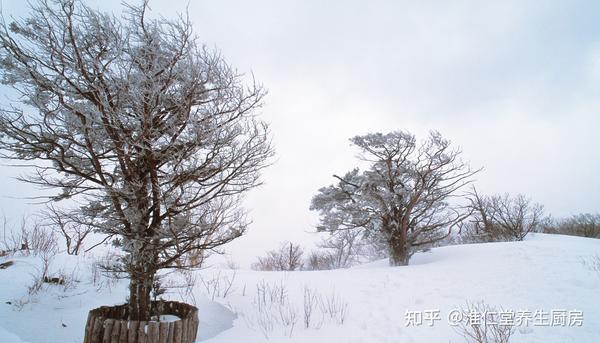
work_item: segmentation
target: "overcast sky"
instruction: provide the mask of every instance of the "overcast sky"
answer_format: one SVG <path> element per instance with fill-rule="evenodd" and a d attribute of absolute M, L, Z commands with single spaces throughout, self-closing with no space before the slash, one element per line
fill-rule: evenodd
<path fill-rule="evenodd" d="M 474 168 L 485 167 L 477 177 L 476 186 L 484 193 L 523 193 L 545 206 L 548 213 L 558 217 L 583 212 L 600 212 L 600 146 L 597 134 L 600 129 L 600 1 L 319 1 L 315 0 L 287 1 L 280 0 L 226 1 L 151 0 L 152 14 L 173 17 L 187 8 L 198 35 L 207 45 L 217 47 L 229 63 L 246 73 L 251 73 L 270 90 L 262 111 L 262 118 L 270 123 L 277 154 L 275 164 L 264 172 L 265 185 L 249 194 L 246 204 L 254 221 L 247 235 L 232 243 L 228 249 L 241 265 L 283 240 L 307 242 L 312 239 L 317 216 L 308 210 L 310 200 L 319 188 L 334 182 L 332 174 L 345 172 L 356 164 L 356 151 L 349 144 L 349 137 L 365 133 L 407 130 L 422 138 L 432 128 L 463 149 L 463 156 Z M 16 171 L 0 167 L 4 185 L 0 192 L 0 205 L 8 218 L 15 219 L 28 210 L 27 202 L 13 198 L 35 193 L 31 187 L 6 179 Z M 3 15 L 26 15 L 26 7 L 22 2 L 2 0 Z M 120 11 L 119 0 L 85 2 L 106 10 Z"/>

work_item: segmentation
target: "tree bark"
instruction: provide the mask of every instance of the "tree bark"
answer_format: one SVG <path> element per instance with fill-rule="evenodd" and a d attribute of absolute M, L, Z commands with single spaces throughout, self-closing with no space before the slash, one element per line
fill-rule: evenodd
<path fill-rule="evenodd" d="M 388 237 L 389 261 L 391 266 L 404 266 L 408 265 L 411 254 L 410 251 L 410 246 L 407 241 L 408 220 L 408 216 L 402 216 L 400 211 L 396 207 L 391 214 L 382 217 L 382 229 L 387 233 Z"/>
<path fill-rule="evenodd" d="M 130 293 L 128 305 L 129 305 L 129 320 L 149 321 L 151 317 L 151 294 L 153 274 L 148 281 L 141 278 L 132 278 L 130 285 Z"/>
<path fill-rule="evenodd" d="M 390 265 L 395 266 L 404 266 L 408 265 L 410 257 L 410 250 L 406 243 L 406 239 L 402 236 L 405 236 L 401 234 L 396 236 L 392 237 L 389 242 L 390 253 L 389 262 L 390 260 Z"/>
<path fill-rule="evenodd" d="M 134 261 L 130 274 L 131 276 L 129 302 L 129 320 L 148 321 L 151 319 L 152 312 L 151 293 L 157 270 L 155 266 L 156 258 L 156 252 L 147 246 L 144 248 L 139 248 L 131 254 Z"/>

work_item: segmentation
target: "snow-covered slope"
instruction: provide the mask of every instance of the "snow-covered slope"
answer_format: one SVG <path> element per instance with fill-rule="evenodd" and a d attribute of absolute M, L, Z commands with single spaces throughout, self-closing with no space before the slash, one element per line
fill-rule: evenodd
<path fill-rule="evenodd" d="M 212 343 L 239 342 L 466 342 L 447 321 L 452 310 L 471 302 L 482 301 L 505 312 L 513 311 L 531 319 L 529 325 L 518 326 L 511 342 L 600 342 L 600 273 L 589 266 L 589 261 L 600 254 L 600 240 L 554 235 L 537 234 L 522 242 L 479 244 L 443 247 L 415 255 L 408 267 L 388 267 L 385 260 L 344 270 L 309 272 L 262 272 L 208 268 L 187 276 L 198 280 L 191 293 L 184 287 L 171 289 L 166 298 L 196 303 L 200 310 L 199 340 Z M 39 258 L 12 256 L 15 265 L 0 271 L 0 343 L 81 342 L 88 310 L 102 305 L 122 303 L 127 295 L 127 281 L 110 281 L 93 272 L 94 256 L 78 257 L 57 255 L 52 263 L 51 270 L 54 274 L 62 273 L 75 280 L 69 287 L 47 284 L 33 297 L 27 293 L 40 265 Z M 582 326 L 557 325 L 548 317 L 554 309 L 557 314 L 562 309 L 575 316 L 581 311 L 583 315 Z M 433 320 L 433 327 L 424 317 L 422 325 L 407 325 L 407 313 L 439 313 L 440 320 Z M 305 327 L 305 308 L 311 298 L 316 300 L 310 319 L 309 328 Z M 173 283 L 186 284 L 184 275 L 176 273 L 169 276 Z"/>

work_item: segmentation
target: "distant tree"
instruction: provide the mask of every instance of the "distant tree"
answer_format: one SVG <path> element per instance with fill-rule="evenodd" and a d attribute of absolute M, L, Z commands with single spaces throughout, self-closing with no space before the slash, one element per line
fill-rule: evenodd
<path fill-rule="evenodd" d="M 390 257 L 387 251 L 387 243 L 381 241 L 380 237 L 368 235 L 362 228 L 356 228 L 352 229 L 331 231 L 316 244 L 316 249 L 311 251 L 306 258 L 305 268 L 309 270 L 326 270 L 346 268 L 362 263 L 369 262 Z"/>
<path fill-rule="evenodd" d="M 346 268 L 358 262 L 363 257 L 366 243 L 363 237 L 361 230 L 357 229 L 344 230 L 334 231 L 317 243 L 317 250 L 312 251 L 307 258 L 306 268 L 310 270 L 324 270 Z"/>
<path fill-rule="evenodd" d="M 317 230 L 330 232 L 359 229 L 372 237 L 376 237 L 387 244 L 391 265 L 407 265 L 413 253 L 447 236 L 455 226 L 469 215 L 464 208 L 450 202 L 460 189 L 471 182 L 471 177 L 479 170 L 471 170 L 467 163 L 460 160 L 461 150 L 451 148 L 450 143 L 437 132 L 431 132 L 428 138 L 418 145 L 415 137 L 408 132 L 396 131 L 386 134 L 376 133 L 352 138 L 351 142 L 361 150 L 361 160 L 370 164 L 369 168 L 362 172 L 357 168 L 341 176 L 334 175 L 338 183 L 321 189 L 312 200 L 310 208 L 319 212 L 322 220 Z"/>
<path fill-rule="evenodd" d="M 600 214 L 592 214 L 586 213 L 584 214 L 580 214 L 574 215 L 570 217 L 559 221 L 556 229 L 557 233 L 593 238 L 600 238 Z"/>
<path fill-rule="evenodd" d="M 340 230 L 331 232 L 329 236 L 325 238 L 316 245 L 328 256 L 330 263 L 329 269 L 346 268 L 357 262 L 363 253 L 364 247 L 366 243 L 362 236 L 364 236 L 360 229 L 350 229 L 346 230 Z"/>
<path fill-rule="evenodd" d="M 21 180 L 61 191 L 49 199 L 55 201 L 72 198 L 81 206 L 64 214 L 75 213 L 78 221 L 110 237 L 125 253 L 114 267 L 130 276 L 129 320 L 149 320 L 152 312 L 150 296 L 157 272 L 161 269 L 191 267 L 175 263 L 191 252 L 212 250 L 242 235 L 248 224 L 240 204 L 242 194 L 260 184 L 259 175 L 272 153 L 266 124 L 256 119 L 256 113 L 265 93 L 257 83 L 245 84 L 242 77 L 224 61 L 220 54 L 199 44 L 186 17 L 182 16 L 176 21 L 149 18 L 147 0 L 136 6 L 128 6 L 122 18 L 100 12 L 78 1 L 68 0 L 40 1 L 32 5 L 30 18 L 3 24 L 0 30 L 0 70 L 2 82 L 18 91 L 20 106 L 0 109 L 0 147 L 2 158 L 28 162 L 36 171 Z"/>
<path fill-rule="evenodd" d="M 487 196 L 478 194 L 474 188 L 470 195 L 471 206 L 473 210 L 473 214 L 470 219 L 470 234 L 482 241 L 520 241 L 524 239 L 527 234 L 531 232 L 540 231 L 543 226 L 548 219 L 544 215 L 543 206 L 536 203 L 532 203 L 530 199 L 520 193 L 512 198 L 509 194 Z"/>
<path fill-rule="evenodd" d="M 267 271 L 293 271 L 302 269 L 303 265 L 303 251 L 299 245 L 289 242 L 285 242 L 280 245 L 279 249 L 268 251 L 265 257 L 258 257 L 257 261 L 252 265 L 252 269 Z"/>

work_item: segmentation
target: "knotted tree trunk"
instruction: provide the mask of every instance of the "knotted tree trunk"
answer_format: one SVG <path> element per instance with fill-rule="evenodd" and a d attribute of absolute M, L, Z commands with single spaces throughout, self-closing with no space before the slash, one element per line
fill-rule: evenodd
<path fill-rule="evenodd" d="M 395 235 L 389 240 L 389 245 L 390 255 L 389 259 L 390 261 L 390 265 L 397 266 L 404 266 L 408 265 L 410 257 L 410 249 L 407 243 L 406 239 L 406 235 L 401 234 Z"/>
<path fill-rule="evenodd" d="M 401 213 L 398 209 L 394 209 L 391 214 L 387 215 L 382 218 L 382 230 L 387 233 L 387 240 L 389 252 L 389 257 L 390 265 L 397 266 L 403 266 L 408 265 L 411 254 L 410 251 L 410 245 L 407 239 L 408 218 L 401 217 Z"/>

